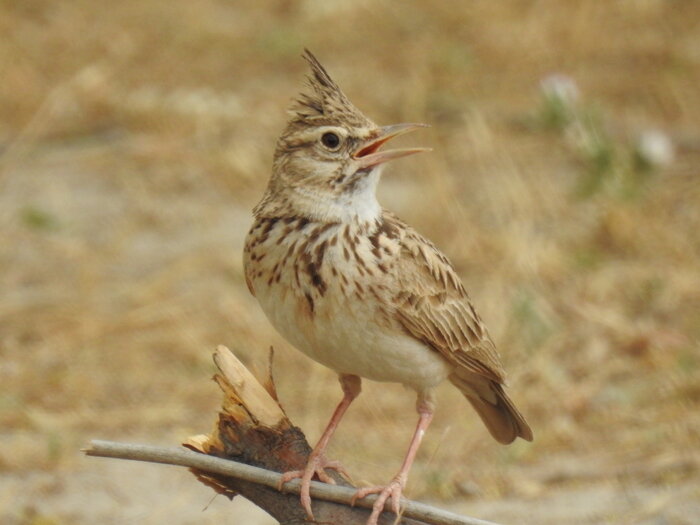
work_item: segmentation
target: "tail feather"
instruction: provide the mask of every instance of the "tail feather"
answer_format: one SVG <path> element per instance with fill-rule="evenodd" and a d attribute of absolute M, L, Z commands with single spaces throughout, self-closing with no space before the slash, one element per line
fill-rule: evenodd
<path fill-rule="evenodd" d="M 533 433 L 525 419 L 504 391 L 502 385 L 490 379 L 470 373 L 466 378 L 464 374 L 454 374 L 449 377 L 450 381 L 461 391 L 479 415 L 493 437 L 502 444 L 509 444 L 519 437 L 528 441 L 533 441 Z"/>

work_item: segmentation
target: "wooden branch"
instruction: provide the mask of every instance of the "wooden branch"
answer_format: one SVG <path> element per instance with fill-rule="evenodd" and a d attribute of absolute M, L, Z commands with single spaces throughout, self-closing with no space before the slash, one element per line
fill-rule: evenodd
<path fill-rule="evenodd" d="M 191 437 L 184 445 L 188 450 L 98 441 L 93 441 L 85 452 L 89 455 L 138 460 L 188 466 L 201 482 L 230 498 L 240 494 L 268 512 L 283 525 L 293 525 L 309 523 L 298 497 L 300 481 L 294 480 L 284 485 L 284 492 L 279 491 L 280 472 L 303 469 L 312 450 L 301 431 L 293 425 L 279 405 L 271 376 L 262 385 L 227 348 L 220 346 L 214 354 L 214 360 L 220 372 L 213 377 L 225 395 L 213 434 Z M 339 525 L 364 525 L 369 515 L 369 509 L 378 496 L 374 495 L 356 501 L 356 507 L 348 506 L 356 489 L 334 471 L 329 471 L 337 486 L 312 481 L 311 492 L 316 523 Z M 496 525 L 486 521 L 464 517 L 402 498 L 401 506 L 403 511 L 399 521 L 388 507 L 379 519 L 380 525 L 400 523 L 406 525 Z"/>
<path fill-rule="evenodd" d="M 84 452 L 89 456 L 117 458 L 183 466 L 207 472 L 250 482 L 274 489 L 276 492 L 281 477 L 280 473 L 236 462 L 194 452 L 185 448 L 163 447 L 98 440 L 92 440 Z M 403 500 L 405 506 L 403 516 L 420 520 L 432 525 L 498 525 L 491 522 L 462 516 L 410 500 Z M 311 496 L 316 499 L 349 505 L 356 489 L 312 481 L 311 486 Z M 285 484 L 285 492 L 296 496 L 299 492 L 300 483 L 298 479 Z M 372 495 L 362 500 L 358 500 L 356 506 L 370 508 L 377 495 Z"/>

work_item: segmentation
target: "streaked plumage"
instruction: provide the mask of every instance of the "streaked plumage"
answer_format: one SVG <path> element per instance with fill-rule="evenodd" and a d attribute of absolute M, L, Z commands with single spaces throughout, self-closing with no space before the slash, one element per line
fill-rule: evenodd
<path fill-rule="evenodd" d="M 333 419 L 323 438 L 329 438 L 342 413 L 359 391 L 359 381 L 347 383 L 354 376 L 401 383 L 416 390 L 421 418 L 409 455 L 414 454 L 434 409 L 433 388 L 448 378 L 472 404 L 495 439 L 508 444 L 517 437 L 532 440 L 530 428 L 503 390 L 505 375 L 496 348 L 449 260 L 429 241 L 377 203 L 375 192 L 383 162 L 421 150 L 377 150 L 391 137 L 417 126 L 407 125 L 379 128 L 351 104 L 309 51 L 305 57 L 312 67 L 311 92 L 303 95 L 292 108 L 292 118 L 277 144 L 272 176 L 265 195 L 254 211 L 255 221 L 246 240 L 244 259 L 247 284 L 273 325 L 294 347 L 339 373 L 346 393 L 338 419 Z M 393 497 L 395 509 L 408 472 L 406 467 L 382 493 L 383 498 Z M 308 480 L 315 471 L 323 478 L 325 444 L 320 443 L 316 461 L 303 475 Z M 328 137 L 329 133 L 337 136 L 339 146 Z M 309 500 L 301 498 L 310 514 Z M 381 509 L 375 508 L 372 524 Z"/>

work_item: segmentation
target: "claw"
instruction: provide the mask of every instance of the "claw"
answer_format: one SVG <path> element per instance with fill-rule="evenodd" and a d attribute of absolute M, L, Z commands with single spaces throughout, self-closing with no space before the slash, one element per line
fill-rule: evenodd
<path fill-rule="evenodd" d="M 312 453 L 304 470 L 290 471 L 282 474 L 278 487 L 279 492 L 283 491 L 284 484 L 294 479 L 301 479 L 300 496 L 301 503 L 306 512 L 308 519 L 314 522 L 314 517 L 311 506 L 310 485 L 311 481 L 315 475 L 320 481 L 330 484 L 336 484 L 335 480 L 330 477 L 324 470 L 329 469 L 335 470 L 345 477 L 350 477 L 344 467 L 337 461 L 328 461 L 323 454 L 315 455 Z"/>
<path fill-rule="evenodd" d="M 305 472 L 301 470 L 297 470 L 295 471 L 289 471 L 282 474 L 279 482 L 277 488 L 279 492 L 283 492 L 283 486 L 288 482 L 294 479 L 301 478 Z"/>
<path fill-rule="evenodd" d="M 332 461 L 327 461 L 324 467 L 326 469 L 331 469 L 337 472 L 348 481 L 352 482 L 352 478 L 348 472 L 340 462 L 341 461 L 334 460 Z M 336 484 L 335 480 L 328 478 L 330 484 Z"/>
<path fill-rule="evenodd" d="M 373 505 L 372 512 L 365 525 L 377 525 L 379 516 L 384 509 L 388 499 L 391 498 L 391 507 L 393 512 L 398 517 L 401 511 L 400 506 L 400 502 L 402 494 L 406 482 L 405 477 L 397 476 L 386 486 L 377 486 L 358 489 L 351 500 L 351 505 L 354 506 L 355 502 L 371 494 L 378 494 L 379 496 Z"/>

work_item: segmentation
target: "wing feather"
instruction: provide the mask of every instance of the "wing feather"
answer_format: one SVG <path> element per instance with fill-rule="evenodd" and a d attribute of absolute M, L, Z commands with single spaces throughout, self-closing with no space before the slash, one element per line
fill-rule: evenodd
<path fill-rule="evenodd" d="M 404 328 L 413 336 L 423 341 L 446 358 L 452 364 L 495 381 L 500 384 L 504 383 L 505 375 L 498 353 L 482 321 L 473 308 L 469 297 L 449 260 L 429 241 L 392 215 L 386 213 L 384 219 L 393 221 L 403 233 L 401 237 L 397 277 L 401 291 L 398 297 L 401 303 L 396 309 L 396 317 Z"/>

